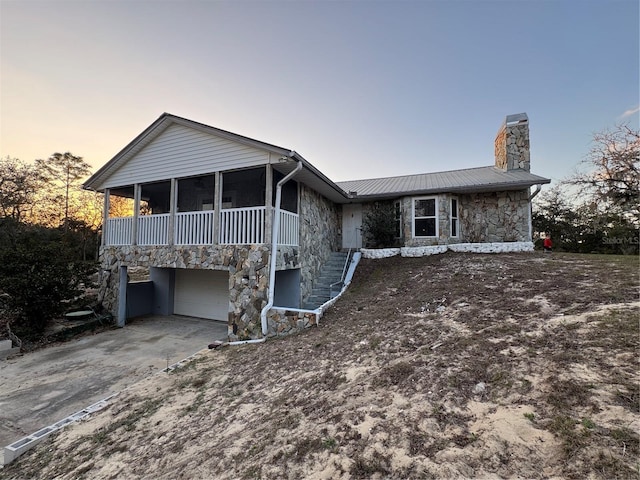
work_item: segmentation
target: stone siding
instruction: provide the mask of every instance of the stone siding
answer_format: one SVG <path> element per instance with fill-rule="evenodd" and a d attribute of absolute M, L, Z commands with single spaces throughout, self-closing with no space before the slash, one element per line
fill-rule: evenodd
<path fill-rule="evenodd" d="M 300 193 L 300 256 L 301 278 L 301 293 L 303 302 L 310 295 L 313 288 L 313 282 L 317 277 L 322 267 L 329 257 L 332 251 L 338 251 L 341 245 L 339 233 L 340 219 L 338 206 L 315 191 L 301 184 Z"/>
<path fill-rule="evenodd" d="M 412 238 L 413 200 L 419 197 L 405 197 L 401 199 L 402 205 L 403 232 L 404 236 L 403 247 L 415 247 L 444 245 L 467 242 L 501 242 L 530 241 L 529 228 L 529 191 L 525 190 L 515 191 L 465 194 L 443 194 L 428 196 L 437 198 L 438 216 L 438 236 L 431 238 Z M 458 198 L 458 237 L 450 237 L 451 225 L 451 198 Z"/>
<path fill-rule="evenodd" d="M 313 311 L 271 309 L 267 315 L 268 329 L 268 336 L 284 336 L 296 333 L 310 327 L 318 324 L 318 313 Z"/>
<path fill-rule="evenodd" d="M 481 193 L 459 195 L 460 227 L 461 242 L 477 243 L 482 242 L 501 242 L 530 241 L 529 224 L 529 194 L 528 190 Z"/>
<path fill-rule="evenodd" d="M 496 137 L 494 145 L 495 153 L 495 163 L 496 167 L 504 170 L 522 169 L 530 172 L 530 148 L 529 129 L 528 122 L 524 122 L 511 125 L 503 124 Z"/>

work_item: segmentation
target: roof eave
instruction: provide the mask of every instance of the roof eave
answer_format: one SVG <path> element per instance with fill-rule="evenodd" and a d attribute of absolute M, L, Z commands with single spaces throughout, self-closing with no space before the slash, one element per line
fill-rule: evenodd
<path fill-rule="evenodd" d="M 356 201 L 361 200 L 368 200 L 370 201 L 420 195 L 429 195 L 447 193 L 456 193 L 460 194 L 471 193 L 479 193 L 520 190 L 536 185 L 549 184 L 552 180 L 540 177 L 540 180 L 533 181 L 496 183 L 483 185 L 467 186 L 454 186 L 443 188 L 419 189 L 420 190 L 389 192 L 377 194 L 353 195 L 349 198 Z"/>

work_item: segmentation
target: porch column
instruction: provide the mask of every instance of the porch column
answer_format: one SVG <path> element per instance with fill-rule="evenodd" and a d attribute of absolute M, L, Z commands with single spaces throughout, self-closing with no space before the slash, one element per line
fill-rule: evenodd
<path fill-rule="evenodd" d="M 134 184 L 134 208 L 133 217 L 132 234 L 131 245 L 137 245 L 137 236 L 139 213 L 140 209 L 141 191 L 141 184 Z"/>
<path fill-rule="evenodd" d="M 269 245 L 272 241 L 272 230 L 274 210 L 273 205 L 273 168 L 271 164 L 267 164 L 266 168 L 265 183 L 266 181 L 265 190 L 265 200 L 264 204 L 266 208 L 265 217 L 265 243 Z"/>
<path fill-rule="evenodd" d="M 104 189 L 104 195 L 103 218 L 103 224 L 102 231 L 101 246 L 105 246 L 105 239 L 107 234 L 108 224 L 110 205 L 110 189 Z"/>
<path fill-rule="evenodd" d="M 170 211 L 168 227 L 168 245 L 173 247 L 175 238 L 175 216 L 177 205 L 177 193 L 178 195 L 177 187 L 178 189 L 177 180 L 174 178 L 171 179 L 170 196 Z"/>
<path fill-rule="evenodd" d="M 120 266 L 119 273 L 119 282 L 118 303 L 117 326 L 120 327 L 124 327 L 126 322 L 127 288 L 128 279 L 127 266 Z"/>
<path fill-rule="evenodd" d="M 213 244 L 219 244 L 220 220 L 221 207 L 222 189 L 222 185 L 221 172 L 217 171 L 214 175 L 214 211 L 213 234 Z"/>

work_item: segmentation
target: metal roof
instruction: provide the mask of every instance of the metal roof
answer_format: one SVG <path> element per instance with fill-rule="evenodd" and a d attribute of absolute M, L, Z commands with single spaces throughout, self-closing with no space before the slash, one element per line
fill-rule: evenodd
<path fill-rule="evenodd" d="M 441 172 L 361 180 L 335 182 L 353 197 L 358 198 L 382 198 L 395 196 L 452 192 L 466 193 L 488 191 L 511 190 L 526 188 L 533 185 L 550 183 L 549 179 L 532 174 L 524 170 L 515 170 L 505 171 L 491 166 Z"/>

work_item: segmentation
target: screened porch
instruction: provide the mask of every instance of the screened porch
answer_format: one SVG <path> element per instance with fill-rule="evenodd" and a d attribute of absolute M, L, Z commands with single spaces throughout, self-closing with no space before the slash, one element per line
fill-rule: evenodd
<path fill-rule="evenodd" d="M 262 167 L 256 168 L 141 184 L 105 190 L 105 217 L 103 235 L 103 246 L 131 245 L 167 245 L 262 244 L 271 242 L 271 227 L 275 210 L 275 184 L 284 176 L 277 171 Z M 298 185 L 294 180 L 283 185 L 278 236 L 278 245 L 299 246 Z"/>

